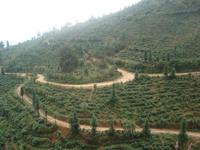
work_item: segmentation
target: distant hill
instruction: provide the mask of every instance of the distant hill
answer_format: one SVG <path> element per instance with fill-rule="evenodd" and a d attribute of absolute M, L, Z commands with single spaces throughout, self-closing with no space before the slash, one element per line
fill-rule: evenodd
<path fill-rule="evenodd" d="M 110 66 L 117 66 L 126 68 L 130 70 L 138 70 L 142 72 L 162 72 L 164 65 L 174 66 L 179 71 L 188 71 L 200 69 L 200 0 L 144 0 L 136 5 L 126 8 L 122 11 L 96 19 L 92 19 L 84 23 L 78 24 L 72 27 L 64 27 L 60 30 L 55 30 L 44 34 L 36 38 L 17 45 L 3 51 L 2 54 L 3 64 L 8 71 L 34 71 L 32 70 L 43 72 L 72 72 L 84 66 L 92 66 L 91 68 L 107 65 Z"/>

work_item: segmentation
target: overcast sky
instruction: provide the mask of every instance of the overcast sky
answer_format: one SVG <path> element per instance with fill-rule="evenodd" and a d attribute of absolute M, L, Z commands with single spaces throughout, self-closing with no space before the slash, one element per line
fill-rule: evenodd
<path fill-rule="evenodd" d="M 92 16 L 96 17 L 111 13 L 111 12 L 115 12 L 125 7 L 136 3 L 141 0 L 0 0 L 1 7 L 0 8 L 0 14 L 1 18 L 0 27 L 0 42 L 1 40 L 5 41 L 8 40 L 12 43 L 21 42 L 25 40 L 29 39 L 34 36 L 39 32 L 41 33 L 49 30 L 54 27 L 58 28 L 64 25 L 68 22 L 74 23 L 78 22 L 82 22 L 88 19 Z"/>

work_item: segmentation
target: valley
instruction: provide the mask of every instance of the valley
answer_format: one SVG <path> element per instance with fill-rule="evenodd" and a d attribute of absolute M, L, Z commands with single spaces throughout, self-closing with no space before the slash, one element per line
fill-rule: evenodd
<path fill-rule="evenodd" d="M 6 41 L 0 41 L 0 150 L 200 150 L 200 35 L 200 2 L 196 0 L 142 0 L 136 4 L 110 14 L 92 18 L 87 21 L 72 25 L 66 24 L 58 29 L 54 28 L 17 44 L 13 45 Z"/>

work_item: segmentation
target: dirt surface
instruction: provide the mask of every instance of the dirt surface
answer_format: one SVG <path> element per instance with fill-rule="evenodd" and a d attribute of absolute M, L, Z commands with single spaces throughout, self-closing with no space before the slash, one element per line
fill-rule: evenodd
<path fill-rule="evenodd" d="M 99 87 L 109 86 L 113 84 L 114 83 L 124 83 L 133 80 L 136 74 L 120 69 L 117 70 L 122 73 L 122 77 L 114 81 L 112 81 L 100 83 L 85 84 L 79 85 L 63 84 L 51 82 L 49 82 L 45 80 L 43 75 L 38 75 L 37 83 L 38 82 L 52 84 L 52 85 L 77 88 L 93 88 L 94 84 L 95 84 Z M 59 127 L 70 128 L 70 124 L 67 122 L 57 119 L 50 115 L 47 115 L 47 121 L 53 124 L 57 124 Z M 151 128 L 151 133 L 154 134 L 171 134 L 175 135 L 179 134 L 179 130 L 167 129 L 161 129 Z M 187 132 L 188 136 L 192 137 L 193 138 L 200 138 L 200 132 Z M 24 102 L 31 106 L 32 106 L 32 100 L 26 95 L 24 95 L 22 99 L 24 100 Z M 105 131 L 109 130 L 109 127 L 99 127 L 98 126 L 97 131 Z M 92 128 L 90 126 L 86 125 L 80 125 L 81 130 L 82 129 L 89 130 Z M 161 74 L 144 74 L 153 77 L 159 77 L 164 76 Z M 21 87 L 25 84 L 21 84 L 23 85 L 18 86 L 16 90 L 17 95 L 20 97 L 20 91 Z M 43 110 L 40 109 L 39 112 L 41 117 L 45 118 L 45 114 Z M 177 73 L 178 76 L 187 75 L 189 74 L 187 73 Z M 142 128 L 138 127 L 137 126 L 136 131 L 140 132 L 141 130 L 142 132 Z M 193 75 L 200 74 L 200 72 L 192 72 L 191 74 Z M 22 76 L 26 76 L 26 74 L 18 74 L 16 75 Z M 125 130 L 122 128 L 114 128 L 117 130 Z"/>
<path fill-rule="evenodd" d="M 67 122 L 54 118 L 53 116 L 47 115 L 47 119 L 50 123 L 58 125 L 59 127 L 70 128 L 70 124 Z M 170 134 L 177 135 L 179 134 L 179 130 L 165 129 L 161 129 L 151 128 L 151 133 L 154 134 Z M 200 133 L 198 132 L 187 132 L 187 134 L 191 137 L 196 138 L 200 138 Z M 23 98 L 23 99 L 28 105 L 32 106 L 32 102 L 31 98 L 27 97 L 29 96 L 24 95 Z M 87 130 L 91 130 L 91 126 L 85 125 L 80 125 L 80 128 L 83 129 Z M 98 126 L 97 131 L 105 131 L 109 130 L 109 127 L 99 127 Z M 45 118 L 45 114 L 43 110 L 39 110 L 40 116 L 44 118 Z M 17 91 L 18 96 L 20 96 L 20 90 L 23 85 L 21 85 L 17 88 L 16 92 Z M 142 132 L 142 128 L 138 127 L 137 126 L 136 131 L 140 132 L 141 130 Z M 125 129 L 121 128 L 115 128 L 115 130 L 119 130 L 121 131 Z"/>
<path fill-rule="evenodd" d="M 125 83 L 131 81 L 135 79 L 135 73 L 129 72 L 123 69 L 118 69 L 117 71 L 121 73 L 122 76 L 119 78 L 115 80 L 111 81 L 97 83 L 81 84 L 65 84 L 53 82 L 47 81 L 44 76 L 45 75 L 39 74 L 37 76 L 36 82 L 41 83 L 48 84 L 60 87 L 69 88 L 75 88 L 90 89 L 94 88 L 94 84 L 95 85 L 99 88 L 105 87 L 107 86 L 111 86 L 113 84 L 121 83 Z M 161 74 L 148 74 L 144 73 L 140 75 L 146 75 L 152 77 L 162 77 L 165 75 Z M 182 76 L 187 75 L 190 73 L 176 73 L 177 76 Z M 200 72 L 190 72 L 191 75 L 200 75 Z"/>
<path fill-rule="evenodd" d="M 37 76 L 36 82 L 47 84 L 53 85 L 66 88 L 77 88 L 90 89 L 94 88 L 94 84 L 95 85 L 98 87 L 102 87 L 111 86 L 112 84 L 121 83 L 125 83 L 131 81 L 135 78 L 135 74 L 122 69 L 118 69 L 117 71 L 121 73 L 122 76 L 119 78 L 115 80 L 111 81 L 97 83 L 81 84 L 65 84 L 53 82 L 47 81 L 44 76 L 45 75 L 39 74 Z"/>

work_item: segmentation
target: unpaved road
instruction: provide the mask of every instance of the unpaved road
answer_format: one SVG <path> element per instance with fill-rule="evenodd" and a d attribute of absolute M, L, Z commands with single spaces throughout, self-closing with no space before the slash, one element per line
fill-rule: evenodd
<path fill-rule="evenodd" d="M 135 79 L 135 73 L 129 72 L 123 69 L 119 69 L 118 67 L 117 71 L 121 73 L 122 76 L 119 78 L 115 80 L 111 81 L 102 82 L 98 83 L 80 84 L 65 84 L 53 82 L 47 81 L 44 76 L 45 75 L 39 74 L 37 76 L 36 82 L 40 83 L 53 85 L 58 87 L 71 88 L 75 88 L 90 89 L 94 88 L 94 84 L 95 85 L 99 88 L 105 87 L 107 86 L 111 86 L 113 84 L 121 83 L 125 83 L 131 81 Z M 165 75 L 161 74 L 148 74 L 144 73 L 140 75 L 146 75 L 152 77 L 162 77 Z M 177 76 L 182 76 L 187 75 L 190 73 L 176 73 Z M 192 76 L 193 75 L 200 75 L 200 72 L 190 72 Z"/>
<path fill-rule="evenodd" d="M 50 115 L 47 115 L 47 118 L 48 122 L 52 123 L 52 124 L 56 123 L 57 125 L 61 127 L 70 128 L 70 124 L 67 122 L 57 119 Z M 151 133 L 154 134 L 169 134 L 178 135 L 179 133 L 179 131 L 178 130 L 166 129 L 161 129 L 151 128 Z M 200 133 L 198 132 L 187 132 L 187 134 L 191 137 L 196 138 L 200 138 Z M 23 99 L 28 105 L 32 106 L 32 102 L 31 98 L 29 98 L 26 94 L 25 96 L 24 94 Z M 86 125 L 80 125 L 81 130 L 82 129 L 89 130 L 92 128 L 90 126 Z M 99 127 L 98 126 L 97 131 L 106 131 L 110 129 L 107 127 Z M 20 85 L 17 89 L 16 91 L 18 95 L 19 97 L 20 95 L 20 90 L 23 85 Z M 45 115 L 43 110 L 40 110 L 39 112 L 41 117 L 45 118 Z M 139 132 L 142 131 L 142 128 L 137 127 L 136 130 L 137 131 Z M 115 128 L 116 130 L 120 130 L 121 131 L 125 129 L 121 128 Z"/>
<path fill-rule="evenodd" d="M 111 86 L 112 84 L 121 83 L 125 83 L 131 81 L 135 78 L 135 74 L 122 69 L 118 69 L 117 71 L 121 73 L 122 76 L 119 78 L 115 80 L 111 81 L 97 83 L 81 84 L 64 84 L 60 83 L 52 82 L 45 80 L 45 79 L 44 75 L 40 74 L 37 75 L 36 83 L 37 82 L 47 84 L 48 84 L 61 87 L 68 88 L 79 88 L 90 89 L 94 88 L 94 84 L 95 85 L 98 87 L 102 87 Z"/>
<path fill-rule="evenodd" d="M 116 80 L 112 81 L 105 82 L 99 83 L 83 84 L 79 85 L 67 84 L 59 84 L 61 83 L 50 82 L 45 80 L 43 75 L 38 75 L 37 82 L 49 84 L 57 86 L 65 87 L 70 88 L 84 88 L 88 89 L 89 88 L 93 88 L 94 84 L 96 84 L 98 88 L 99 87 L 103 87 L 112 85 L 114 83 L 125 83 L 135 79 L 135 74 L 124 70 L 122 69 L 118 69 L 118 71 L 122 73 L 122 77 Z M 47 121 L 53 124 L 56 123 L 57 125 L 61 127 L 70 128 L 70 124 L 67 122 L 57 119 L 50 115 L 47 115 Z M 154 134 L 171 134 L 175 135 L 179 134 L 179 130 L 167 129 L 161 129 L 151 128 L 151 133 Z M 187 132 L 188 135 L 193 138 L 200 138 L 200 132 Z M 25 101 L 28 105 L 32 106 L 32 100 L 26 95 L 24 95 L 23 97 L 24 103 Z M 143 74 L 153 77 L 161 77 L 164 75 L 162 74 Z M 106 131 L 110 129 L 107 127 L 99 127 L 98 126 L 97 131 Z M 90 130 L 91 128 L 90 126 L 86 125 L 80 125 L 80 128 L 83 129 Z M 18 86 L 16 90 L 18 96 L 20 96 L 20 91 L 21 87 L 25 84 L 21 84 L 23 85 Z M 45 114 L 43 110 L 39 110 L 40 116 L 44 118 L 45 118 Z M 179 76 L 188 75 L 188 73 L 178 73 L 175 75 Z M 200 75 L 200 72 L 191 72 L 192 75 Z M 142 128 L 138 127 L 137 126 L 136 131 L 140 132 L 141 130 L 142 132 Z M 26 76 L 26 74 L 18 74 L 16 75 L 22 76 Z M 122 128 L 114 128 L 117 130 L 125 130 Z"/>
<path fill-rule="evenodd" d="M 59 127 L 70 128 L 70 124 L 67 122 L 57 119 L 50 115 L 47 115 L 47 119 L 49 123 L 55 124 L 56 123 Z M 178 135 L 179 133 L 179 131 L 178 130 L 166 129 L 161 129 L 151 128 L 151 133 L 154 134 L 167 134 Z M 198 138 L 199 140 L 200 136 L 200 133 L 198 132 L 187 132 L 188 135 L 193 138 Z M 23 98 L 24 102 L 31 106 L 32 106 L 32 102 L 31 98 L 30 98 L 26 95 L 24 95 Z M 107 127 L 97 127 L 97 131 L 99 131 L 100 132 L 109 130 L 109 128 Z M 91 130 L 91 127 L 87 125 L 80 125 L 80 128 L 83 129 L 87 130 Z M 43 110 L 40 109 L 39 111 L 40 117 L 45 118 L 45 114 Z M 17 87 L 16 91 L 18 96 L 20 96 L 20 90 L 23 85 L 21 85 Z M 138 127 L 137 126 L 136 131 L 141 132 L 142 130 L 143 129 Z M 115 130 L 118 130 L 121 131 L 125 129 L 121 128 L 115 128 Z"/>

